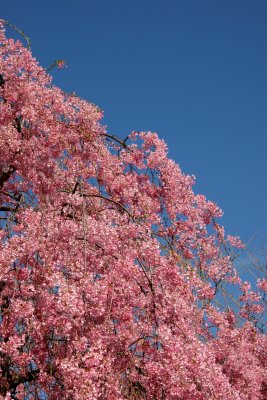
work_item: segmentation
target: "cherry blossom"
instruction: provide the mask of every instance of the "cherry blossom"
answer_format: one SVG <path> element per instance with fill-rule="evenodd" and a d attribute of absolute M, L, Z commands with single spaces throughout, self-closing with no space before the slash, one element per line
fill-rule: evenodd
<path fill-rule="evenodd" d="M 257 327 L 253 316 L 260 311 L 260 296 L 237 274 L 231 254 L 231 245 L 240 247 L 239 238 L 225 237 L 224 230 L 217 221 L 223 215 L 217 205 L 193 191 L 194 177 L 185 175 L 174 161 L 168 158 L 167 145 L 153 132 L 133 132 L 124 140 L 109 133 L 101 123 L 103 112 L 96 106 L 72 94 L 67 94 L 52 84 L 52 78 L 21 43 L 5 37 L 5 22 L 1 21 L 0 35 L 0 305 L 0 399 L 122 400 L 126 399 L 209 400 L 266 400 L 266 337 Z M 266 281 L 258 281 L 259 289 L 266 289 Z M 233 287 L 232 295 L 227 297 L 226 285 Z M 234 293 L 239 290 L 239 294 L 231 304 Z M 57 65 L 63 67 L 61 59 Z"/>

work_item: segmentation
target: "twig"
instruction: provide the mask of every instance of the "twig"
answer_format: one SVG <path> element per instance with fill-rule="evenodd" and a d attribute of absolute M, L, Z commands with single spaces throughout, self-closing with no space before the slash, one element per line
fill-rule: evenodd
<path fill-rule="evenodd" d="M 117 137 L 116 136 L 105 133 L 104 133 L 101 135 L 107 138 L 111 139 L 117 142 L 124 148 L 130 150 L 130 149 L 126 144 L 126 142 L 128 138 L 128 136 L 123 140 L 125 141 L 123 141 Z"/>
<path fill-rule="evenodd" d="M 14 30 L 20 34 L 25 40 L 27 42 L 27 46 L 30 51 L 31 46 L 29 37 L 25 35 L 25 33 L 16 26 L 10 23 L 9 21 L 2 19 L 3 24 Z"/>

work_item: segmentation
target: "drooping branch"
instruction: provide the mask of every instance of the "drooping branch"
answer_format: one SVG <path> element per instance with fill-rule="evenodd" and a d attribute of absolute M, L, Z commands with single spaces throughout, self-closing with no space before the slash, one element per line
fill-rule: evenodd
<path fill-rule="evenodd" d="M 81 197 L 95 198 L 99 198 L 105 201 L 112 203 L 117 206 L 122 210 L 127 213 L 130 218 L 134 220 L 135 219 L 134 215 L 129 212 L 129 210 L 120 203 L 117 201 L 110 198 L 105 197 L 99 194 L 89 193 L 85 193 L 81 194 Z M 59 190 L 59 192 L 74 194 L 74 191 L 67 190 L 61 189 L 63 190 Z"/>
<path fill-rule="evenodd" d="M 31 47 L 31 46 L 29 37 L 27 36 L 26 35 L 23 31 L 13 24 L 12 25 L 9 21 L 2 19 L 2 23 L 8 27 L 12 29 L 18 33 L 24 38 L 27 43 L 27 46 L 30 51 Z"/>

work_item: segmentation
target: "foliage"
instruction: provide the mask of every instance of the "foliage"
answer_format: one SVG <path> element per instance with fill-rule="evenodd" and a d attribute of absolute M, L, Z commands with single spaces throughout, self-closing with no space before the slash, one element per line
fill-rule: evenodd
<path fill-rule="evenodd" d="M 258 293 L 240 279 L 234 267 L 231 246 L 241 247 L 240 239 L 232 237 L 225 238 L 223 228 L 216 222 L 222 213 L 216 205 L 193 192 L 194 178 L 183 174 L 177 164 L 168 158 L 166 144 L 153 133 L 134 132 L 124 141 L 108 133 L 100 123 L 102 112 L 95 106 L 52 85 L 51 78 L 20 42 L 6 38 L 3 20 L 1 25 L 0 90 L 0 214 L 1 218 L 0 265 L 0 399 L 66 399 L 70 400 L 177 399 L 266 399 L 266 338 L 253 323 L 256 313 L 261 311 Z M 230 294 L 242 290 L 232 306 L 228 303 L 226 290 L 231 284 Z M 259 286 L 266 289 L 266 281 L 260 280 Z"/>

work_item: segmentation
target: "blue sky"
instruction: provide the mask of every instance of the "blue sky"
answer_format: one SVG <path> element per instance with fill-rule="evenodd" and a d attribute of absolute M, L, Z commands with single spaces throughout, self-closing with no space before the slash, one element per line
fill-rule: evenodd
<path fill-rule="evenodd" d="M 33 54 L 43 66 L 49 66 L 55 59 L 64 58 L 69 66 L 61 71 L 53 71 L 54 83 L 69 92 L 74 92 L 101 107 L 106 115 L 103 122 L 108 127 L 108 131 L 123 138 L 133 130 L 155 130 L 168 144 L 170 157 L 179 163 L 184 172 L 196 175 L 197 181 L 194 191 L 204 194 L 219 205 L 224 211 L 223 223 L 227 232 L 240 235 L 245 241 L 255 234 L 261 243 L 267 245 L 267 156 L 267 22 L 267 0 L 134 0 L 100 0 L 14 1 L 1 4 L 1 16 L 21 28 L 31 38 Z"/>

